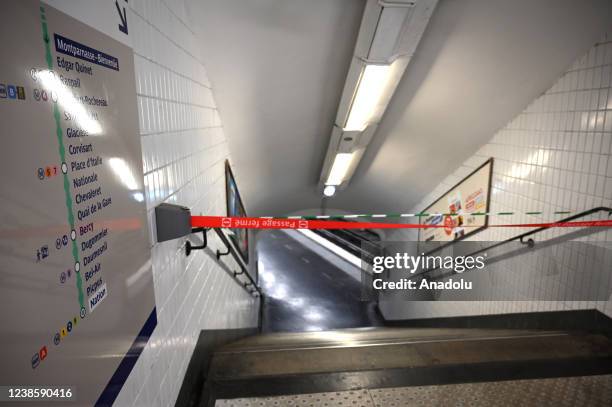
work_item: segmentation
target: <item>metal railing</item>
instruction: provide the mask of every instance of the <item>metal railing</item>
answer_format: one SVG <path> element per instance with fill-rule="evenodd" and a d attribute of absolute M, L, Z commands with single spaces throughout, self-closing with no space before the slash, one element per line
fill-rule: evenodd
<path fill-rule="evenodd" d="M 484 252 L 494 249 L 512 242 L 517 241 L 531 248 L 535 246 L 535 242 L 532 238 L 526 239 L 528 237 L 549 229 L 555 227 L 554 223 L 561 223 L 568 222 L 600 212 L 608 212 L 608 217 L 612 216 L 612 208 L 602 206 L 590 209 L 559 220 L 553 223 L 552 225 L 540 227 L 488 246 L 465 255 L 466 256 L 475 256 Z M 436 268 L 428 269 L 419 273 L 416 273 L 409 278 L 411 279 L 422 276 L 440 269 L 439 267 Z M 432 250 L 426 253 L 427 255 L 444 249 L 457 242 L 456 241 Z"/>
<path fill-rule="evenodd" d="M 240 268 L 239 273 L 233 270 L 231 271 L 233 279 L 243 287 L 249 294 L 259 298 L 258 321 L 258 329 L 261 333 L 263 326 L 263 320 L 264 314 L 263 314 L 265 298 L 261 289 L 249 272 L 247 267 L 242 260 L 231 243 L 229 241 L 227 237 L 220 228 L 213 228 L 217 235 L 226 247 L 226 251 L 222 252 L 217 249 L 215 254 L 217 261 L 221 261 L 221 257 L 228 255 L 231 255 Z M 247 278 L 248 282 L 244 281 L 239 277 L 243 275 Z"/>
<path fill-rule="evenodd" d="M 263 295 L 261 290 L 257 283 L 250 274 L 246 266 L 223 232 L 218 228 L 213 228 L 217 235 L 226 247 L 226 252 L 221 252 L 217 249 L 216 254 L 217 260 L 226 255 L 231 254 L 234 259 L 240 268 L 240 272 L 233 271 L 233 276 L 236 281 L 241 283 L 241 284 L 250 294 L 254 294 L 257 296 L 262 297 Z M 240 276 L 243 275 L 247 278 L 248 282 L 244 282 L 237 276 Z"/>
<path fill-rule="evenodd" d="M 249 294 L 255 294 L 260 297 L 262 293 L 256 282 L 249 273 L 247 267 L 237 253 L 235 249 L 231 244 L 223 232 L 218 228 L 210 228 L 199 227 L 197 228 L 192 228 L 191 232 L 195 234 L 198 233 L 202 233 L 202 244 L 198 245 L 193 245 L 188 239 L 185 246 L 185 253 L 188 257 L 194 250 L 209 250 L 207 234 L 211 229 L 213 229 L 222 241 L 226 248 L 225 252 L 216 251 L 215 256 L 218 262 L 222 257 L 231 254 L 240 268 L 241 272 L 229 271 L 235 280 L 241 284 Z M 245 275 L 249 282 L 244 282 L 237 276 Z"/>

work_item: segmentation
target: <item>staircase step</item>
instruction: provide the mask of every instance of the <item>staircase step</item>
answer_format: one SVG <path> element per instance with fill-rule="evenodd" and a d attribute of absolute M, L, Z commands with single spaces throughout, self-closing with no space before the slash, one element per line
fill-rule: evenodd
<path fill-rule="evenodd" d="M 349 347 L 407 343 L 437 340 L 452 340 L 482 338 L 494 338 L 553 335 L 564 333 L 564 331 L 522 330 L 510 329 L 437 328 L 356 328 L 340 330 L 311 332 L 265 334 L 247 337 L 218 348 L 216 353 L 246 352 L 259 351 L 300 349 L 334 347 Z"/>
<path fill-rule="evenodd" d="M 268 342 L 263 339 L 241 341 L 222 348 L 214 354 L 209 375 L 212 380 L 235 380 L 309 374 L 367 371 L 389 369 L 415 369 L 436 366 L 451 366 L 510 362 L 515 363 L 527 363 L 531 361 L 552 361 L 561 359 L 578 361 L 589 358 L 612 358 L 612 342 L 604 335 L 525 331 L 513 333 L 487 330 L 469 333 L 462 330 L 432 330 L 438 332 L 408 332 L 390 337 L 375 335 L 355 335 L 362 340 L 350 344 L 348 336 L 342 340 L 331 338 L 316 342 L 316 335 L 310 335 L 309 340 L 297 339 L 289 346 L 278 337 Z"/>

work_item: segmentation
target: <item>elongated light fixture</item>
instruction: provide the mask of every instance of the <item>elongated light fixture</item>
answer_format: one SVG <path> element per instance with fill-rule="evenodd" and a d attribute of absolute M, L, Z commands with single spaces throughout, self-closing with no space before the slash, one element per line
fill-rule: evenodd
<path fill-rule="evenodd" d="M 349 183 L 377 130 L 403 75 L 415 52 L 439 0 L 366 0 L 360 29 L 332 128 L 328 147 L 319 178 L 319 187 L 325 196 L 330 198 L 331 186 L 335 187 L 335 192 L 345 189 Z"/>
<path fill-rule="evenodd" d="M 327 180 L 325 183 L 327 185 L 331 185 L 336 186 L 342 184 L 351 165 L 354 155 L 353 153 L 338 153 L 335 158 Z"/>
<path fill-rule="evenodd" d="M 390 65 L 378 65 L 370 64 L 365 66 L 358 85 L 350 110 L 346 124 L 343 129 L 345 131 L 363 131 L 367 126 L 379 102 L 389 78 L 390 69 Z"/>

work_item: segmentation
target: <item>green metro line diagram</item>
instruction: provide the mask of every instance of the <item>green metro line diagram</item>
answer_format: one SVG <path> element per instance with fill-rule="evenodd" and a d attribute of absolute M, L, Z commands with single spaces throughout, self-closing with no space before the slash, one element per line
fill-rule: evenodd
<path fill-rule="evenodd" d="M 53 112 L 55 124 L 55 133 L 57 137 L 59 154 L 60 158 L 63 181 L 63 185 L 68 221 L 70 229 L 71 245 L 72 256 L 74 261 L 74 267 L 76 278 L 76 283 L 78 292 L 79 312 L 80 316 L 84 318 L 85 303 L 82 277 L 80 271 L 80 264 L 76 234 L 71 192 L 70 187 L 70 181 L 68 175 L 68 169 L 66 161 L 66 154 L 63 139 L 63 131 L 61 125 L 61 118 L 57 99 L 53 103 Z M 45 59 L 50 75 L 53 71 L 53 61 L 51 53 L 51 47 L 44 7 L 40 7 L 41 14 L 40 14 L 43 38 L 45 49 Z"/>

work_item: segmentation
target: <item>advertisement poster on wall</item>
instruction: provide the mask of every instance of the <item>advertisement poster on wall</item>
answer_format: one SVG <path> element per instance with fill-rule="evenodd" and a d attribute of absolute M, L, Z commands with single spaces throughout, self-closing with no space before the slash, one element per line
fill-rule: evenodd
<path fill-rule="evenodd" d="M 239 193 L 237 185 L 228 160 L 225 164 L 226 194 L 227 216 L 232 217 L 246 217 L 247 215 Z M 231 229 L 230 239 L 237 248 L 244 262 L 248 264 L 249 243 L 248 236 L 248 229 L 241 228 L 239 229 Z"/>
<path fill-rule="evenodd" d="M 421 212 L 429 215 L 421 218 L 421 223 L 444 227 L 438 227 L 420 230 L 419 241 L 424 242 L 449 242 L 461 239 L 467 236 L 478 232 L 488 226 L 488 214 L 491 189 L 491 182 L 493 166 L 493 159 L 491 158 L 484 163 L 443 195 L 431 205 Z"/>

